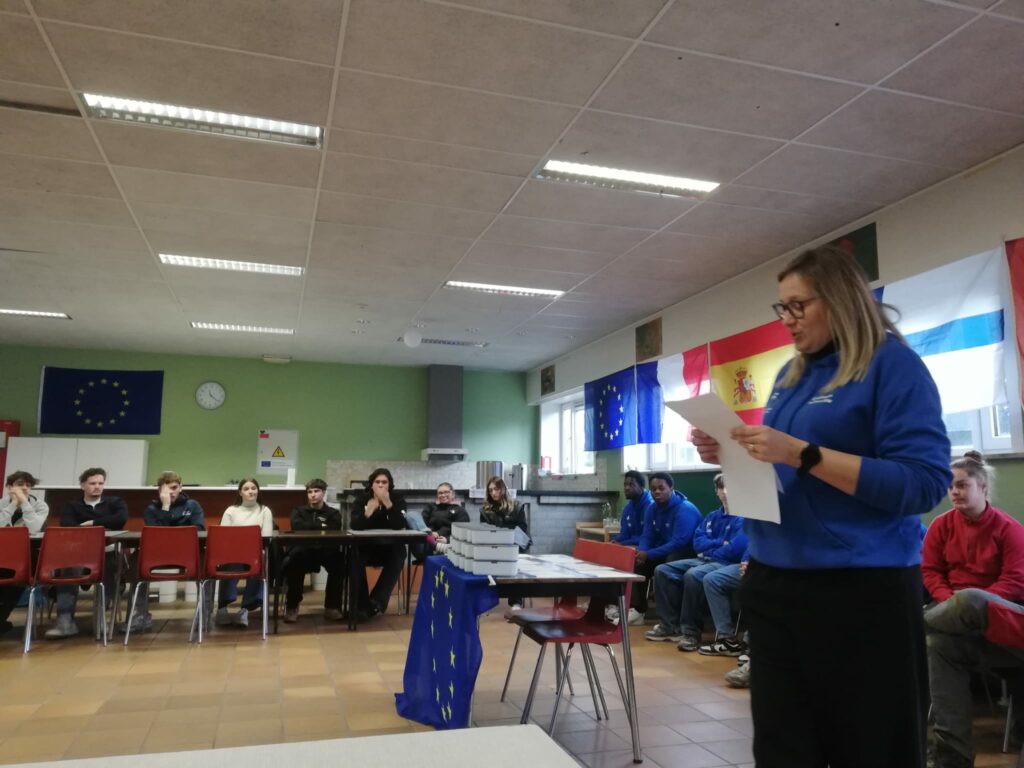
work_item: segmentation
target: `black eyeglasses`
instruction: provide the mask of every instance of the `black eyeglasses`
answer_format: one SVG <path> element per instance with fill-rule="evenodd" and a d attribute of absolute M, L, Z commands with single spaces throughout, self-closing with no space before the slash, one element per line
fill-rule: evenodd
<path fill-rule="evenodd" d="M 783 319 L 784 315 L 788 314 L 794 319 L 800 319 L 804 317 L 805 313 L 805 306 L 818 299 L 818 297 L 811 297 L 803 300 L 794 300 L 787 303 L 776 303 L 771 305 L 771 307 L 779 319 Z"/>

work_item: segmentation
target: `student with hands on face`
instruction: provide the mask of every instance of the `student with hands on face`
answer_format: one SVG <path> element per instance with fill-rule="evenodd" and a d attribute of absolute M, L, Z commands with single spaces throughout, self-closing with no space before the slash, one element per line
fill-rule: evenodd
<path fill-rule="evenodd" d="M 388 529 L 401 531 L 407 527 L 405 499 L 395 491 L 393 476 L 387 468 L 378 468 L 371 473 L 366 484 L 367 490 L 355 501 L 351 516 L 351 529 L 356 530 Z M 368 618 L 385 612 L 392 592 L 400 577 L 406 553 L 405 544 L 379 544 L 356 547 L 354 554 L 362 558 L 362 565 L 372 565 L 382 569 L 373 590 L 369 591 L 365 576 L 365 568 L 360 567 L 357 612 Z"/>

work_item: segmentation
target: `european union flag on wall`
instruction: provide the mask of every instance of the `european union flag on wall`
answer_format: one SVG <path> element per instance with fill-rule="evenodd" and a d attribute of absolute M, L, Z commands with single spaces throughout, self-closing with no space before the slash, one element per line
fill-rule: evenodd
<path fill-rule="evenodd" d="M 161 416 L 163 371 L 121 371 L 62 368 L 46 366 L 43 370 L 39 411 L 39 433 L 44 434 L 159 434 L 161 429 Z"/>
<path fill-rule="evenodd" d="M 423 568 L 423 578 L 416 608 L 403 680 L 404 692 L 396 694 L 396 711 L 401 716 L 441 730 L 468 727 L 472 694 L 482 657 L 482 651 L 476 617 L 498 604 L 496 591 L 485 576 L 472 575 L 455 567 L 443 555 L 426 558 Z"/>
<path fill-rule="evenodd" d="M 634 366 L 585 384 L 585 450 L 592 451 L 619 448 L 637 443 L 637 421 L 636 388 Z"/>

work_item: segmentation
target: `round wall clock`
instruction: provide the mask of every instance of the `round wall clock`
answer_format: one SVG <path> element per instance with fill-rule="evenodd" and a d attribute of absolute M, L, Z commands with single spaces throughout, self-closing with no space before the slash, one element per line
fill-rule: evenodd
<path fill-rule="evenodd" d="M 226 392 L 224 387 L 219 383 L 215 381 L 207 381 L 198 386 L 195 393 L 195 398 L 198 405 L 202 408 L 208 410 L 213 410 L 218 408 L 224 404 L 226 397 Z"/>

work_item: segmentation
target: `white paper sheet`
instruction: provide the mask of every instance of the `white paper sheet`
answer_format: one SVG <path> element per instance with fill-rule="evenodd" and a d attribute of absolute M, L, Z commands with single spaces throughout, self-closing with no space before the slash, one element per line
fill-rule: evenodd
<path fill-rule="evenodd" d="M 732 428 L 744 425 L 739 416 L 727 407 L 716 394 L 711 393 L 684 400 L 668 402 L 664 404 L 681 415 L 686 421 L 720 442 L 719 462 L 726 480 L 730 514 L 775 523 L 780 523 L 780 513 L 778 501 L 778 481 L 772 464 L 752 459 L 741 445 L 729 437 Z"/>

